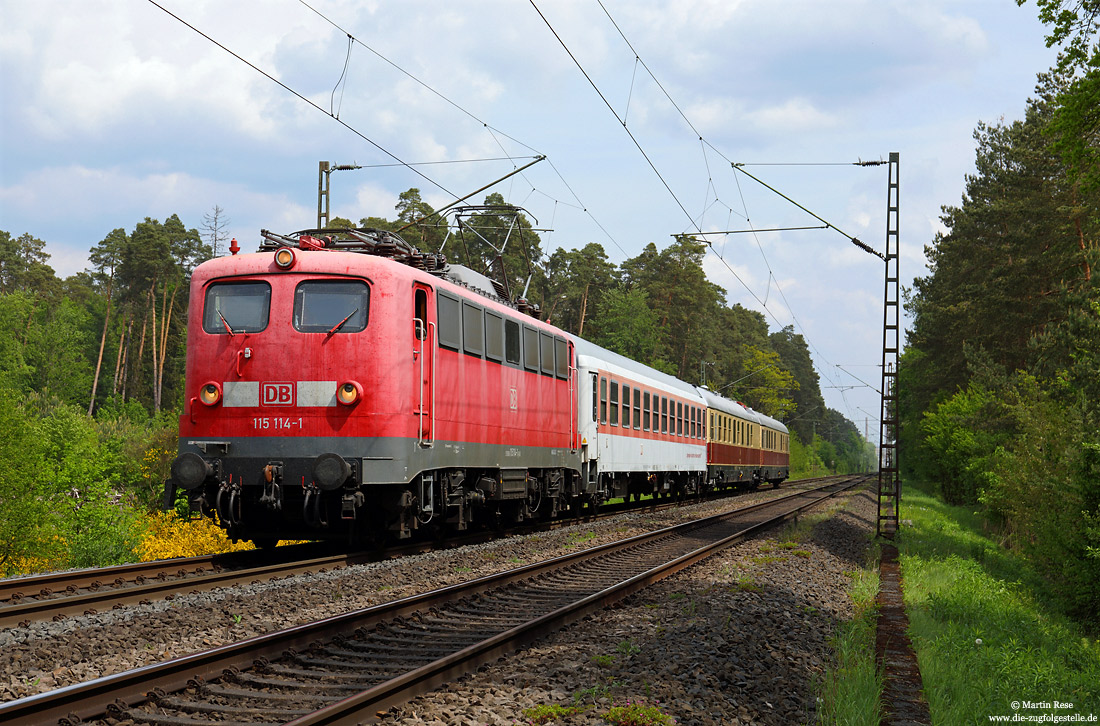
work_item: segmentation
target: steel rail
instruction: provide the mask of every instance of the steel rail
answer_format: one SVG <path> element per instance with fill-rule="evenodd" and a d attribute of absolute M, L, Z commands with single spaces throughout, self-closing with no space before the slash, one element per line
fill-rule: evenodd
<path fill-rule="evenodd" d="M 23 626 L 46 619 L 60 619 L 65 616 L 87 615 L 127 605 L 146 604 L 154 598 L 172 599 L 178 592 L 198 592 L 368 562 L 376 562 L 426 551 L 488 541 L 496 535 L 490 532 L 477 532 L 441 543 L 426 542 L 398 545 L 384 550 L 346 553 L 302 559 L 302 555 L 313 555 L 332 547 L 317 543 L 290 546 L 274 551 L 249 551 L 121 565 L 104 568 L 68 571 L 0 580 L 0 628 Z M 658 511 L 698 501 L 699 497 L 603 505 L 597 512 L 533 525 L 521 525 L 511 531 L 523 534 L 556 528 L 639 510 Z M 803 484 L 814 480 L 800 480 L 791 484 Z"/>
<path fill-rule="evenodd" d="M 466 674 L 483 664 L 513 652 L 544 636 L 554 632 L 680 571 L 754 534 L 791 518 L 837 493 L 865 481 L 860 477 L 826 494 L 718 540 L 554 611 L 357 694 L 289 722 L 285 726 L 352 726 L 376 720 L 363 713 L 382 711 Z M 659 532 L 702 528 L 705 522 L 726 519 L 746 511 L 773 507 L 778 503 L 837 486 L 830 484 L 808 492 L 800 492 L 734 512 L 680 525 Z M 630 543 L 657 538 L 659 531 L 604 546 L 620 550 Z"/>
<path fill-rule="evenodd" d="M 162 579 L 166 577 L 180 577 L 198 572 L 231 568 L 238 569 L 271 563 L 275 558 L 272 551 L 252 550 L 246 551 L 132 563 L 99 568 L 70 570 L 0 579 L 0 601 L 9 601 L 26 597 L 47 597 L 66 590 L 118 586 L 144 579 Z M 303 554 L 315 556 L 318 545 L 310 543 L 279 548 L 281 553 L 301 560 Z"/>
<path fill-rule="evenodd" d="M 806 500 L 776 515 L 644 573 L 521 626 L 516 627 L 294 721 L 296 725 L 360 722 L 364 710 L 386 708 L 434 687 L 606 605 L 628 595 L 766 527 L 793 517 L 831 495 L 865 481 L 863 477 L 852 477 L 848 481 L 796 493 L 729 512 L 643 534 L 628 539 L 394 601 L 166 661 L 25 698 L 0 705 L 0 724 L 74 724 L 145 703 L 153 693 L 178 691 L 235 669 L 248 670 L 258 660 L 280 656 L 290 649 L 304 648 L 341 634 L 421 611 L 641 544 L 738 517 L 800 498 Z M 819 497 L 811 496 L 835 488 Z"/>

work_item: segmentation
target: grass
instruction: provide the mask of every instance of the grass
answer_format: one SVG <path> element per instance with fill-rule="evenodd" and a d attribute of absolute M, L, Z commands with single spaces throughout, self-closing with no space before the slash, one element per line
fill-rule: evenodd
<path fill-rule="evenodd" d="M 832 643 L 837 662 L 824 675 L 817 688 L 819 701 L 818 717 L 820 723 L 850 726 L 877 726 L 880 722 L 879 700 L 882 688 L 882 679 L 874 659 L 877 618 L 875 603 L 879 580 L 877 571 L 871 568 L 848 573 L 853 578 L 850 592 L 854 606 L 853 620 L 841 623 Z"/>
<path fill-rule="evenodd" d="M 566 706 L 555 704 L 546 704 L 524 709 L 523 714 L 527 723 L 533 726 L 552 723 L 573 715 L 580 713 L 586 710 L 584 707 Z"/>
<path fill-rule="evenodd" d="M 882 677 L 875 661 L 875 643 L 877 623 L 876 599 L 879 588 L 878 564 L 880 557 L 878 545 L 872 547 L 866 567 L 845 573 L 851 580 L 849 594 L 853 603 L 853 618 L 841 624 L 831 642 L 836 661 L 816 684 L 818 703 L 818 722 L 825 725 L 862 726 L 878 726 L 881 716 L 879 703 L 882 689 Z"/>
<path fill-rule="evenodd" d="M 904 528 L 898 541 L 911 635 L 918 658 L 934 725 L 990 723 L 989 716 L 1042 716 L 1045 712 L 1066 719 L 1100 717 L 1100 645 L 1077 625 L 1045 607 L 1039 578 L 1023 559 L 1002 548 L 984 532 L 989 529 L 980 514 L 964 507 L 951 507 L 910 485 L 902 502 L 902 518 L 913 520 L 913 526 Z M 1072 707 L 1029 709 L 1021 704 L 1057 701 Z"/>

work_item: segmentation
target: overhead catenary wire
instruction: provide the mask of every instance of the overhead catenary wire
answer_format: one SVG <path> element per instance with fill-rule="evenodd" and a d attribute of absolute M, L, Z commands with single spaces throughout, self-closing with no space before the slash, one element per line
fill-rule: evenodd
<path fill-rule="evenodd" d="M 620 116 L 608 99 L 533 0 L 528 0 L 536 12 L 612 114 L 619 122 L 647 163 L 684 214 L 697 231 L 701 231 L 686 208 L 657 167 L 647 152 L 627 125 L 626 121 Z M 727 269 L 772 318 L 778 325 L 783 324 L 770 309 L 726 261 L 722 260 Z M 649 72 L 643 61 L 639 58 L 639 62 Z M 703 239 L 705 243 L 711 247 L 709 240 Z"/>
<path fill-rule="evenodd" d="M 743 169 L 743 165 L 736 163 L 732 163 L 732 167 L 759 183 L 787 201 L 809 214 L 851 241 L 855 245 L 866 251 L 879 257 L 885 261 L 885 256 L 874 250 L 854 236 L 848 234 L 835 225 L 831 223 L 788 196 Z"/>
<path fill-rule="evenodd" d="M 383 153 L 397 162 L 394 166 L 405 166 L 418 175 L 432 186 L 441 190 L 452 197 L 457 196 L 454 192 L 450 191 L 439 182 L 420 172 L 414 167 L 425 165 L 432 162 L 421 162 L 417 164 L 406 162 L 395 154 L 386 149 L 372 139 L 368 137 L 353 126 L 339 118 L 339 106 L 335 104 L 335 96 L 330 98 L 330 109 L 327 111 L 288 85 L 262 69 L 255 64 L 247 60 L 210 36 L 200 30 L 177 15 L 168 10 L 155 0 L 149 0 L 150 3 L 168 15 L 218 47 L 222 50 L 231 55 L 285 90 L 300 100 L 305 102 L 311 106 L 332 118 L 357 136 L 361 138 Z M 349 47 L 354 44 L 362 45 L 384 61 L 406 75 L 413 80 L 463 113 L 476 120 L 490 133 L 499 145 L 503 148 L 503 144 L 499 143 L 501 138 L 505 138 L 523 146 L 529 150 L 533 148 L 509 135 L 504 133 L 487 123 L 482 121 L 461 106 L 455 103 L 431 87 L 410 74 L 399 66 L 383 56 L 372 48 L 356 38 L 350 33 L 344 31 L 345 36 L 348 38 Z M 552 162 L 550 165 L 577 202 L 578 208 L 588 215 L 599 228 L 623 253 L 625 256 L 626 253 L 606 228 L 599 222 L 566 181 L 555 165 Z M 650 158 L 640 143 L 635 138 L 635 143 L 639 150 L 650 164 L 651 167 L 684 212 L 688 219 L 691 220 L 691 216 L 668 183 L 662 176 L 656 165 Z M 774 312 L 770 309 L 765 301 L 761 301 L 754 291 L 747 285 L 726 261 L 720 255 L 719 258 L 730 272 L 763 307 L 765 311 L 777 323 L 782 326 L 782 322 L 777 318 Z M 349 54 L 345 59 L 344 66 L 344 71 L 341 75 L 341 78 L 333 89 L 334 95 L 336 90 L 347 84 L 347 72 L 350 61 L 350 49 Z M 315 13 L 334 26 L 344 30 L 334 23 L 303 0 L 298 0 L 301 4 Z M 645 64 L 639 55 L 636 54 L 636 59 L 635 70 L 639 67 L 644 68 L 656 82 L 656 79 Z M 706 147 L 717 150 L 699 134 L 698 138 L 706 156 Z M 620 121 L 629 135 L 633 138 L 634 136 L 626 125 L 625 119 L 620 119 Z M 673 104 L 687 122 L 687 117 L 679 107 L 673 101 Z M 507 159 L 514 162 L 516 157 L 512 157 L 505 149 Z M 769 272 L 769 286 L 776 277 Z M 693 220 L 693 224 L 698 232 L 703 232 Z M 709 248 L 713 251 L 713 246 L 709 241 L 705 241 Z M 797 319 L 791 310 L 791 316 L 797 323 Z M 601 90 L 592 83 L 598 94 Z M 608 107 L 614 114 L 614 110 L 608 102 Z M 708 186 L 712 185 L 712 180 L 708 180 Z M 556 205 L 559 200 L 554 199 Z M 341 98 L 343 94 L 343 90 L 341 90 Z M 775 282 L 778 288 L 778 281 Z M 689 126 L 691 126 L 690 121 L 688 121 Z M 782 288 L 778 290 L 782 293 Z M 542 15 L 541 10 L 538 14 Z M 664 91 L 663 86 L 660 90 Z M 790 307 L 788 303 L 788 311 Z M 593 81 L 589 79 L 590 83 Z M 605 97 L 604 101 L 607 102 Z"/>
<path fill-rule="evenodd" d="M 635 69 L 639 63 L 647 71 L 654 82 L 671 104 L 676 110 L 687 125 L 698 138 L 700 143 L 704 145 L 703 153 L 704 163 L 706 164 L 708 176 L 708 187 L 712 184 L 713 180 L 710 173 L 710 167 L 705 150 L 708 146 L 717 154 L 730 163 L 731 167 L 736 169 L 737 165 L 718 149 L 704 139 L 702 135 L 696 128 L 683 110 L 676 102 L 661 83 L 654 73 L 651 71 L 613 17 L 604 5 L 602 0 L 597 0 L 598 4 L 613 26 L 635 57 Z M 769 276 L 769 290 L 773 279 L 788 311 L 797 326 L 802 332 L 803 336 L 810 346 L 826 363 L 828 362 L 815 345 L 802 326 L 786 298 L 781 287 L 776 279 L 758 238 L 756 238 L 755 230 L 750 229 L 746 232 L 752 233 L 756 239 L 758 246 L 768 268 Z M 761 302 L 759 298 L 732 269 L 722 254 L 718 254 L 710 240 L 703 234 L 703 240 L 719 259 L 734 276 L 750 293 L 756 300 L 762 304 L 766 312 L 778 323 L 782 325 L 765 303 Z M 824 223 L 826 227 L 835 229 L 842 234 L 844 233 L 836 227 L 796 202 L 785 195 L 779 194 L 787 200 L 806 211 Z M 845 235 L 848 239 L 855 244 L 866 251 L 876 255 L 882 257 L 879 253 L 857 239 L 849 235 Z M 869 166 L 882 164 L 882 161 L 864 161 L 860 160 L 856 162 L 846 162 L 845 165 Z M 742 203 L 745 208 L 745 218 L 751 228 L 752 225 L 747 212 L 747 205 L 745 202 L 743 192 L 740 192 L 740 184 L 738 184 L 738 189 L 741 194 Z M 820 371 L 827 379 L 832 380 L 827 368 L 820 367 Z M 596 89 L 610 109 L 611 108 L 603 94 L 598 89 Z M 587 73 L 583 74 L 595 88 L 595 85 Z M 693 219 L 692 223 L 700 233 L 702 231 Z M 576 60 L 572 53 L 569 53 L 579 68 L 580 64 Z M 564 45 L 557 33 L 554 32 L 555 37 Z M 819 165 L 833 165 L 833 163 L 828 162 L 824 162 Z M 753 176 L 741 169 L 739 170 L 749 176 Z M 539 12 L 545 22 L 549 25 L 544 16 Z M 633 133 L 629 135 L 634 139 Z M 733 178 L 737 178 L 736 172 Z M 844 398 L 846 405 L 848 401 Z M 531 0 L 533 5 L 535 0 Z M 634 82 L 632 78 L 632 88 Z M 683 209 L 682 203 L 680 208 Z M 836 165 L 840 165 L 839 161 Z"/>
<path fill-rule="evenodd" d="M 148 0 L 152 5 L 302 101 L 331 118 L 396 162 L 392 164 L 364 165 L 360 168 L 371 168 L 391 166 L 408 168 L 432 186 L 452 197 L 458 196 L 437 181 L 419 171 L 414 167 L 432 164 L 463 163 L 471 160 L 447 160 L 435 162 L 407 162 L 379 144 L 339 117 L 339 106 L 335 102 L 335 91 L 346 83 L 352 44 L 358 44 L 386 63 L 479 124 L 486 130 L 505 154 L 502 159 L 513 161 L 530 157 L 516 157 L 510 154 L 500 141 L 501 136 L 542 157 L 538 150 L 489 124 L 374 49 L 303 0 L 298 0 L 301 4 L 348 37 L 349 46 L 340 78 L 330 96 L 330 110 L 326 110 L 280 80 L 166 8 L 155 0 Z M 578 197 L 559 170 L 551 163 L 555 174 L 573 197 L 578 207 L 626 257 L 626 252 L 615 238 Z M 556 203 L 560 201 L 551 195 L 545 194 Z M 501 159 L 488 159 L 485 161 L 495 161 Z"/>
<path fill-rule="evenodd" d="M 536 149 L 490 124 L 413 74 L 350 32 L 304 0 L 298 2 L 329 24 L 349 37 L 351 41 L 363 47 L 385 63 L 443 101 L 482 126 L 506 155 L 508 159 L 513 160 L 498 137 L 503 137 L 541 156 L 546 156 Z M 620 250 L 624 257 L 629 257 L 618 241 L 592 213 L 580 198 L 556 166 L 550 161 L 550 167 L 575 200 L 579 209 L 595 224 L 611 243 Z M 561 201 L 554 196 L 543 193 L 556 204 Z"/>
<path fill-rule="evenodd" d="M 436 188 L 451 196 L 457 196 L 440 183 L 416 169 L 407 165 L 402 159 L 349 124 L 326 110 L 291 87 L 273 76 L 245 58 L 163 6 L 155 0 L 146 0 L 152 5 L 216 46 L 262 75 L 314 109 L 328 116 L 381 152 L 406 167 Z"/>

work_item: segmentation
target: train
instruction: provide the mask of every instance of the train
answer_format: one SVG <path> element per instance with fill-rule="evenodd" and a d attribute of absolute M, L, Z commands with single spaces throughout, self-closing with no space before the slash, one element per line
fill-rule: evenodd
<path fill-rule="evenodd" d="M 614 498 L 677 497 L 718 489 L 782 482 L 789 474 L 789 433 L 782 423 L 707 389 L 652 369 L 542 321 L 538 309 L 522 299 L 510 300 L 499 283 L 438 253 L 424 253 L 390 231 L 361 229 L 303 231 L 284 236 L 262 229 L 259 251 L 219 257 L 196 266 L 190 281 L 184 409 L 179 421 L 179 446 L 166 487 L 166 502 L 185 491 L 191 512 L 216 520 L 230 538 L 270 548 L 280 540 L 342 540 L 354 545 L 422 537 L 443 538 L 473 527 L 504 528 L 529 521 L 581 515 Z"/>

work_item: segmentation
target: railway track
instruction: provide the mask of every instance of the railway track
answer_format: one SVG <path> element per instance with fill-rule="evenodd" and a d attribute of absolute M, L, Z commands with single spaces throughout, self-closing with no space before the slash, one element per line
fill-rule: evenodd
<path fill-rule="evenodd" d="M 764 528 L 790 517 L 832 495 L 864 481 L 852 478 L 723 514 L 423 594 L 13 702 L 0 706 L 0 723 L 41 724 L 73 723 L 106 716 L 152 724 L 259 723 L 330 724 L 363 722 L 378 711 L 433 688 L 628 595 Z"/>
<path fill-rule="evenodd" d="M 379 561 L 444 547 L 453 547 L 485 541 L 495 535 L 487 532 L 478 532 L 442 543 L 424 542 L 390 547 L 383 550 L 340 552 L 330 545 L 320 543 L 290 546 L 271 551 L 262 550 L 130 564 L 104 568 L 63 572 L 0 580 L 0 628 L 25 627 L 34 622 L 77 615 L 92 615 L 102 611 L 151 602 L 155 599 L 171 599 L 179 592 L 204 592 L 217 588 L 268 581 L 295 575 L 329 571 L 357 564 Z M 638 508 L 638 502 L 602 506 L 598 514 L 582 517 L 581 521 L 611 516 Z M 520 529 L 519 533 L 528 533 L 575 523 L 575 519 L 564 519 Z M 655 511 L 676 506 L 682 502 L 668 500 L 642 504 Z M 801 480 L 795 484 L 803 484 L 811 480 Z"/>

